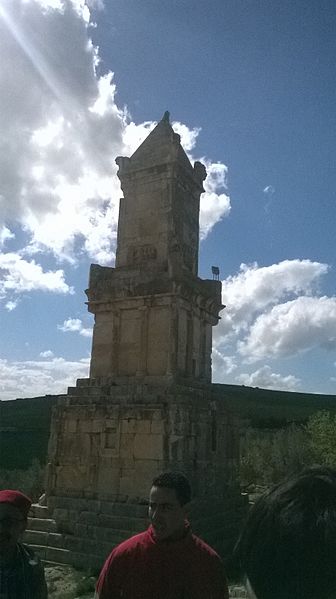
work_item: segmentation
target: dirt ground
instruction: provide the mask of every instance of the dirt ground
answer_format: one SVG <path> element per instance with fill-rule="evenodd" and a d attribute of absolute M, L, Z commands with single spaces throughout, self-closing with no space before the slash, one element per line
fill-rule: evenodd
<path fill-rule="evenodd" d="M 78 571 L 69 566 L 47 566 L 45 568 L 45 573 L 50 599 L 93 599 L 94 593 L 94 586 L 96 578 L 85 572 Z"/>
<path fill-rule="evenodd" d="M 94 593 L 94 587 L 96 578 L 85 572 L 80 572 L 69 566 L 46 566 L 45 571 L 49 594 L 50 599 L 93 599 Z M 230 586 L 230 598 L 239 599 L 244 599 L 247 597 L 245 589 L 237 584 Z"/>

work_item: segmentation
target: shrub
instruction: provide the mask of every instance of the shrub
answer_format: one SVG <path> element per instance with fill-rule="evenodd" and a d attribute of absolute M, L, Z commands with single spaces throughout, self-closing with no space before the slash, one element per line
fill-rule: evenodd
<path fill-rule="evenodd" d="M 305 427 L 292 424 L 285 428 L 275 431 L 268 431 L 256 429 L 248 429 L 241 443 L 240 481 L 244 487 L 253 484 L 267 486 L 278 482 L 287 476 L 291 475 L 316 462 L 315 455 L 312 448 L 309 434 Z"/>
<path fill-rule="evenodd" d="M 310 437 L 311 445 L 315 460 L 318 463 L 333 467 L 336 467 L 336 415 L 335 415 L 325 410 L 323 411 L 319 411 L 310 418 L 306 426 L 307 433 Z"/>
<path fill-rule="evenodd" d="M 16 469 L 18 470 L 9 470 L 2 468 L 0 470 L 0 488 L 9 488 L 19 490 L 29 496 L 33 501 L 37 501 L 43 492 L 44 488 L 44 482 L 45 468 L 41 465 L 39 461 L 35 459 L 27 470 Z"/>

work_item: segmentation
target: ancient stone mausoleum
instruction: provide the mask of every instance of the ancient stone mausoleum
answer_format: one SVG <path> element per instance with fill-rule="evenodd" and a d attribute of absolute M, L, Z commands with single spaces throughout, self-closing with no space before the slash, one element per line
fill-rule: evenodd
<path fill-rule="evenodd" d="M 120 202 L 116 263 L 114 268 L 91 265 L 88 293 L 88 310 L 95 316 L 90 374 L 89 379 L 78 379 L 76 387 L 69 388 L 66 400 L 60 400 L 52 416 L 46 496 L 48 505 L 44 514 L 52 524 L 45 527 L 43 540 L 40 536 L 37 521 L 42 519 L 42 509 L 36 508 L 35 541 L 46 559 L 86 566 L 99 566 L 115 544 L 146 527 L 147 497 L 153 476 L 166 469 L 182 469 L 191 479 L 194 495 L 191 518 L 194 530 L 225 553 L 230 545 L 244 503 L 234 482 L 239 452 L 238 422 L 226 409 L 218 391 L 211 384 L 212 327 L 217 324 L 222 306 L 220 280 L 203 280 L 198 277 L 199 207 L 206 171 L 199 161 L 192 166 L 169 122 L 169 114 L 165 113 L 163 118 L 131 157 L 117 157 L 118 174 L 124 196 Z"/>

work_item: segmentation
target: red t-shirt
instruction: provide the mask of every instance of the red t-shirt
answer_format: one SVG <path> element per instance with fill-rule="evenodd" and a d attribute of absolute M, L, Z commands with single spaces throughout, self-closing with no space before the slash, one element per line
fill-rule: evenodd
<path fill-rule="evenodd" d="M 229 599 L 228 588 L 221 560 L 216 552 L 199 538 L 194 535 L 188 530 L 183 538 L 177 541 L 157 541 L 150 526 L 147 531 L 132 537 L 122 543 L 113 550 L 104 565 L 97 582 L 96 595 L 99 599 L 115 599 L 119 598 L 128 599 Z"/>

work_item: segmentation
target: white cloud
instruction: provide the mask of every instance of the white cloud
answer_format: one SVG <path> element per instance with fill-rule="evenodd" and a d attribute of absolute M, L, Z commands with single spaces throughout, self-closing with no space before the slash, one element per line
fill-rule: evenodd
<path fill-rule="evenodd" d="M 300 297 L 294 300 L 274 306 L 270 311 L 260 315 L 252 325 L 247 336 L 239 345 L 239 350 L 241 354 L 250 360 L 256 360 L 273 357 L 281 357 L 290 356 L 317 347 L 335 351 L 336 347 L 336 297 L 327 297 Z"/>
<path fill-rule="evenodd" d="M 231 209 L 230 199 L 225 190 L 227 190 L 227 167 L 221 163 L 209 163 L 209 161 L 203 159 L 207 169 L 207 177 L 204 183 L 205 193 L 201 195 L 200 210 L 200 236 L 201 240 L 205 239 L 212 229 L 214 225 L 229 214 Z"/>
<path fill-rule="evenodd" d="M 40 352 L 39 356 L 43 358 L 52 358 L 54 357 L 54 353 L 50 350 L 45 350 L 47 351 Z"/>
<path fill-rule="evenodd" d="M 18 222 L 31 236 L 31 251 L 46 249 L 61 257 L 72 257 L 75 239 L 89 238 L 102 226 L 103 247 L 106 252 L 106 228 L 110 222 L 112 245 L 116 219 L 118 194 L 112 198 L 118 187 L 114 157 L 123 146 L 124 115 L 114 102 L 115 87 L 112 81 L 112 72 L 98 78 L 95 71 L 98 59 L 97 53 L 88 36 L 88 9 L 83 2 L 44 2 L 13 0 L 4 0 L 0 20 L 0 52 L 7 60 L 1 62 L 0 73 L 2 92 L 0 99 L 0 121 L 2 136 L 0 143 L 0 172 L 2 184 L 3 223 Z M 97 244 L 89 241 L 87 250 L 94 252 Z M 98 212 L 96 222 L 91 218 Z"/>
<path fill-rule="evenodd" d="M 1 250 L 9 239 L 13 239 L 16 237 L 15 236 L 6 226 L 2 226 L 1 228 L 0 226 L 0 250 Z M 0 196 L 0 200 L 1 202 L 1 198 Z"/>
<path fill-rule="evenodd" d="M 214 380 L 222 382 L 232 381 L 231 357 L 237 381 L 248 385 L 269 386 L 276 388 L 292 388 L 299 383 L 290 378 L 279 376 L 268 369 L 258 369 L 253 376 L 242 372 L 243 364 L 259 361 L 284 359 L 317 348 L 333 351 L 336 347 L 336 297 L 319 297 L 319 286 L 322 278 L 328 271 L 328 265 L 308 260 L 287 260 L 265 267 L 241 265 L 239 273 L 223 281 L 222 302 L 228 306 L 221 312 L 221 320 L 213 332 L 213 362 Z"/>
<path fill-rule="evenodd" d="M 62 325 L 58 325 L 58 329 L 64 332 L 77 332 L 81 335 L 87 337 L 91 337 L 92 335 L 92 329 L 90 328 L 85 328 L 83 325 L 82 321 L 79 319 L 70 318 L 66 320 L 65 320 Z"/>
<path fill-rule="evenodd" d="M 286 391 L 298 391 L 301 381 L 296 377 L 292 375 L 283 375 L 273 372 L 269 366 L 265 365 L 251 374 L 243 373 L 236 377 L 236 381 L 240 384 L 247 386 Z"/>
<path fill-rule="evenodd" d="M 19 300 L 8 300 L 10 301 L 6 302 L 5 307 L 9 312 L 14 310 L 17 306 L 19 302 Z"/>
<path fill-rule="evenodd" d="M 20 397 L 29 397 L 42 396 L 46 394 L 63 394 L 67 392 L 67 387 L 74 385 L 77 378 L 84 378 L 88 376 L 89 364 L 89 359 L 87 358 L 76 361 L 68 361 L 60 357 L 55 357 L 49 360 L 37 361 L 21 361 L 11 362 L 7 360 L 0 360 L 0 400 L 8 400 Z"/>
<path fill-rule="evenodd" d="M 73 293 L 73 289 L 65 282 L 63 270 L 51 271 L 44 271 L 40 265 L 36 264 L 34 260 L 26 261 L 17 254 L 14 253 L 0 254 L 0 296 L 4 297 L 9 292 L 20 293 L 28 291 L 45 291 L 64 294 L 69 293 Z M 13 303 L 7 302 L 11 307 L 7 309 L 13 309 Z"/>
<path fill-rule="evenodd" d="M 213 380 L 217 382 L 225 382 L 225 376 L 231 373 L 237 369 L 237 365 L 236 363 L 235 356 L 229 355 L 225 355 L 213 346 L 212 355 L 212 368 Z"/>
<path fill-rule="evenodd" d="M 328 271 L 328 266 L 322 263 L 296 259 L 294 260 L 285 260 L 277 264 L 261 267 L 256 264 L 249 265 L 241 264 L 239 273 L 224 280 L 222 284 L 222 293 L 223 303 L 228 307 L 221 313 L 222 318 L 219 325 L 215 330 L 215 334 L 218 339 L 233 331 L 237 333 L 247 328 L 255 317 L 259 313 L 282 300 L 294 296 L 311 293 L 318 283 L 320 278 Z"/>

